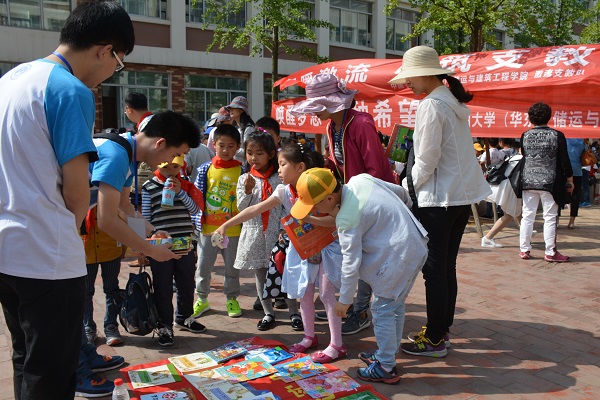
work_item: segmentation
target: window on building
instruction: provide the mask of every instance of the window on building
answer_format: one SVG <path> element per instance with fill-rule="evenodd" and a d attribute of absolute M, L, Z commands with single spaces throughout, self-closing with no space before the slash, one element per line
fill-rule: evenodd
<path fill-rule="evenodd" d="M 333 42 L 345 43 L 371 47 L 372 25 L 372 3 L 364 1 L 354 0 L 331 0 L 330 13 L 330 23 L 335 27 L 330 32 L 330 40 Z"/>
<path fill-rule="evenodd" d="M 165 20 L 167 19 L 167 0 L 120 0 L 121 4 L 128 13 L 132 15 L 138 15 L 153 18 L 159 18 Z"/>
<path fill-rule="evenodd" d="M 496 39 L 497 44 L 487 43 L 485 44 L 484 49 L 485 50 L 489 51 L 503 49 L 505 48 L 504 37 L 505 39 L 505 34 L 503 31 L 497 30 L 493 30 L 493 34 L 495 41 Z"/>
<path fill-rule="evenodd" d="M 135 124 L 128 119 L 124 112 L 125 105 L 124 101 L 126 96 L 132 92 L 139 92 L 145 94 L 148 99 L 148 106 L 150 111 L 155 112 L 165 111 L 170 108 L 169 95 L 169 75 L 165 73 L 139 72 L 133 71 L 123 71 L 113 75 L 110 79 L 102 83 L 103 128 L 116 128 L 120 127 L 133 128 Z"/>
<path fill-rule="evenodd" d="M 205 23 L 204 13 L 208 6 L 206 0 L 186 0 L 186 21 L 188 22 Z M 230 16 L 229 20 L 229 24 L 240 27 L 244 27 L 246 19 L 246 5 L 240 12 Z M 224 3 L 227 0 L 215 0 L 218 2 Z"/>
<path fill-rule="evenodd" d="M 421 17 L 421 14 L 412 11 L 401 9 L 395 9 L 386 20 L 386 49 L 396 51 L 405 51 L 414 46 L 420 45 L 420 38 L 414 38 L 409 41 L 403 41 L 403 37 L 413 32 L 413 27 Z"/>
<path fill-rule="evenodd" d="M 0 0 L 0 25 L 4 25 L 25 28 L 58 31 L 62 28 L 71 10 L 71 0 Z"/>
<path fill-rule="evenodd" d="M 220 108 L 229 104 L 234 97 L 239 96 L 243 96 L 247 97 L 247 79 L 193 75 L 186 75 L 184 79 L 185 91 L 185 112 L 201 125 L 202 125 L 210 118 L 211 114 L 218 112 Z"/>
<path fill-rule="evenodd" d="M 305 96 L 305 89 L 297 85 L 292 85 L 283 90 L 278 93 L 278 100 L 282 100 L 284 99 Z M 265 115 L 271 115 L 272 105 L 272 79 L 269 78 L 265 78 L 263 89 L 264 96 L 265 100 Z"/>

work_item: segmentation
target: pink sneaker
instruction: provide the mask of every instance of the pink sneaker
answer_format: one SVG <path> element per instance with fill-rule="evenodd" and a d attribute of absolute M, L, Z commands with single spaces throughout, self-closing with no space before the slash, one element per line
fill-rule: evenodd
<path fill-rule="evenodd" d="M 527 260 L 531 258 L 530 253 L 529 251 L 525 252 L 520 252 L 519 255 L 521 259 Z"/>
<path fill-rule="evenodd" d="M 557 251 L 553 256 L 545 255 L 544 260 L 548 262 L 556 262 L 560 263 L 564 262 L 568 262 L 570 258 L 561 254 Z"/>

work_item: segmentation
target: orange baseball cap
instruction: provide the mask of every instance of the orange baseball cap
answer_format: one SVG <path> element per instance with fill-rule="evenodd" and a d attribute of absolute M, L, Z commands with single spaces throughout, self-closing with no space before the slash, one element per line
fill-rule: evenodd
<path fill-rule="evenodd" d="M 291 209 L 290 212 L 293 217 L 297 219 L 301 219 L 307 216 L 310 212 L 315 204 L 319 203 L 327 196 L 333 193 L 337 185 L 337 182 L 331 170 L 326 168 L 313 168 L 306 171 L 301 174 L 296 185 L 296 189 L 298 194 L 298 199 Z"/>

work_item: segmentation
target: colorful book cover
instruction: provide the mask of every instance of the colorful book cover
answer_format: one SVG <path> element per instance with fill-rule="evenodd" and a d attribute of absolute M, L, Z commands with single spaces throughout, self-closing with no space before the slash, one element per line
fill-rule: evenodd
<path fill-rule="evenodd" d="M 294 218 L 290 215 L 281 219 L 282 225 L 289 238 L 300 257 L 304 260 L 314 255 L 327 246 L 336 239 L 338 235 L 336 227 L 328 227 L 313 225 Z"/>
<path fill-rule="evenodd" d="M 340 370 L 329 373 L 312 377 L 295 382 L 312 398 L 322 398 L 327 397 L 338 392 L 349 391 L 357 388 L 361 385 L 341 370 Z"/>
<path fill-rule="evenodd" d="M 207 400 L 230 400 L 253 399 L 256 397 L 255 395 L 242 385 L 235 383 L 231 383 L 227 381 L 221 381 L 215 383 L 204 385 L 197 388 Z"/>
<path fill-rule="evenodd" d="M 243 355 L 247 352 L 246 348 L 239 346 L 236 342 L 232 342 L 223 345 L 212 350 L 206 352 L 206 354 L 218 363 L 222 363 L 229 360 Z"/>
<path fill-rule="evenodd" d="M 280 346 L 273 348 L 265 348 L 249 351 L 245 358 L 248 359 L 258 357 L 269 363 L 273 365 L 285 360 L 289 359 L 293 357 L 293 355 L 284 350 Z"/>
<path fill-rule="evenodd" d="M 181 377 L 175 367 L 171 364 L 164 365 L 138 370 L 132 370 L 128 371 L 129 376 L 133 389 L 161 385 L 181 381 Z"/>
<path fill-rule="evenodd" d="M 204 386 L 214 384 L 221 382 L 226 381 L 226 377 L 219 372 L 219 368 L 214 369 L 210 369 L 183 374 L 183 377 L 192 385 L 197 389 Z"/>
<path fill-rule="evenodd" d="M 274 394 L 268 390 L 258 389 L 252 386 L 250 383 L 246 382 L 240 382 L 239 384 L 246 388 L 248 390 L 255 395 L 254 400 L 281 400 L 281 397 L 278 396 Z"/>
<path fill-rule="evenodd" d="M 274 366 L 277 370 L 276 376 L 280 377 L 285 383 L 296 381 L 320 374 L 329 370 L 322 365 L 314 362 L 312 360 L 309 356 L 300 358 Z"/>
<path fill-rule="evenodd" d="M 408 152 L 412 146 L 413 140 L 414 129 L 397 124 L 395 124 L 386 150 L 386 157 L 398 162 L 405 163 L 407 162 Z"/>
<path fill-rule="evenodd" d="M 338 400 L 381 400 L 381 399 L 370 391 L 366 390 L 364 391 L 347 396 L 341 398 Z"/>
<path fill-rule="evenodd" d="M 193 393 L 192 389 L 188 388 L 184 388 L 179 390 L 172 390 L 158 393 L 148 394 L 141 395 L 140 400 L 175 400 L 179 399 L 184 400 L 198 400 L 194 393 Z"/>
<path fill-rule="evenodd" d="M 167 358 L 179 371 L 183 373 L 197 371 L 204 369 L 211 368 L 218 365 L 218 363 L 210 357 L 203 352 L 199 352 L 180 356 Z"/>
<path fill-rule="evenodd" d="M 256 379 L 276 373 L 277 371 L 271 364 L 258 357 L 256 357 L 251 359 L 239 362 L 235 364 L 219 368 L 219 373 L 226 377 L 231 382 L 242 382 Z"/>

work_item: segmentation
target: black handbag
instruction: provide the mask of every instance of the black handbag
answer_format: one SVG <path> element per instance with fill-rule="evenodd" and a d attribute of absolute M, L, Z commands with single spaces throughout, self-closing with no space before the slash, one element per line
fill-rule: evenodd
<path fill-rule="evenodd" d="M 507 158 L 503 161 L 495 164 L 491 166 L 486 170 L 485 177 L 490 185 L 499 185 L 503 180 L 507 179 L 505 174 L 507 168 L 509 164 L 510 158 Z"/>
<path fill-rule="evenodd" d="M 517 164 L 511 172 L 508 178 L 510 182 L 512 188 L 517 198 L 522 198 L 522 173 L 524 164 L 525 156 L 519 160 Z"/>

